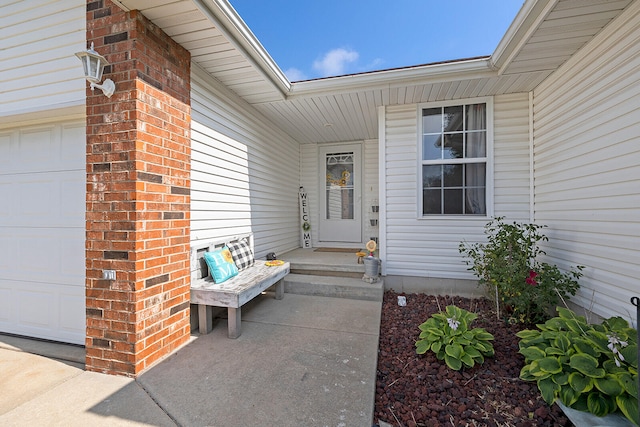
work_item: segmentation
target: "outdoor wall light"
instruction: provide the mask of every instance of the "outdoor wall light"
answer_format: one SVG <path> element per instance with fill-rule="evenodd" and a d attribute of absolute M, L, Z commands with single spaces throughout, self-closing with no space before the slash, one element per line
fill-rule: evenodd
<path fill-rule="evenodd" d="M 92 41 L 91 46 L 88 50 L 74 54 L 82 61 L 84 69 L 84 75 L 87 81 L 89 81 L 91 89 L 97 88 L 101 89 L 105 96 L 109 98 L 112 96 L 115 90 L 115 83 L 110 79 L 106 79 L 103 84 L 100 84 L 105 66 L 109 65 L 108 61 L 94 50 L 94 44 Z"/>

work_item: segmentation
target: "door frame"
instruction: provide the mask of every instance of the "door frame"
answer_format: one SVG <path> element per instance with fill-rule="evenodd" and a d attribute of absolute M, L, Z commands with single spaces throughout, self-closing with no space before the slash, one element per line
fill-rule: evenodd
<path fill-rule="evenodd" d="M 323 144 L 318 147 L 318 191 L 319 197 L 318 218 L 319 222 L 317 239 L 320 246 L 347 246 L 356 244 L 361 246 L 364 233 L 363 207 L 363 185 L 364 179 L 363 175 L 364 171 L 363 158 L 363 144 L 360 142 L 348 142 L 350 143 L 330 144 Z M 354 185 L 354 220 L 338 220 L 341 221 L 350 221 L 340 224 L 336 221 L 332 224 L 326 218 L 326 154 L 333 152 L 344 152 L 352 151 L 354 154 L 353 186 Z M 354 232 L 352 236 L 344 240 L 335 238 L 336 234 L 341 235 L 345 235 L 350 232 Z M 327 233 L 327 227 L 334 227 L 337 225 L 341 228 L 337 231 L 333 230 Z"/>

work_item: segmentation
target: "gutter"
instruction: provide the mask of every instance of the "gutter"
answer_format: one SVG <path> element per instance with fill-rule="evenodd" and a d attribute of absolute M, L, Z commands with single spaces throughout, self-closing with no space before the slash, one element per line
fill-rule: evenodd
<path fill-rule="evenodd" d="M 325 93 L 351 92 L 364 88 L 372 89 L 381 88 L 391 88 L 403 86 L 443 82 L 447 82 L 458 79 L 481 78 L 490 78 L 496 76 L 496 71 L 491 68 L 490 57 L 481 57 L 471 59 L 415 66 L 348 75 L 296 82 L 292 83 L 288 99 L 319 95 Z"/>

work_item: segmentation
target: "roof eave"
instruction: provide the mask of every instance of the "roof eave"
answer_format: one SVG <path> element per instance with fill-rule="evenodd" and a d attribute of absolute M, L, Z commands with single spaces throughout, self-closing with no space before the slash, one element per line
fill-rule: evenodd
<path fill-rule="evenodd" d="M 284 97 L 290 91 L 291 85 L 288 79 L 246 24 L 227 0 L 192 0 L 195 5 L 213 21 L 216 26 L 236 48 L 245 53 L 245 57 L 271 82 Z"/>
<path fill-rule="evenodd" d="M 470 78 L 479 78 L 494 77 L 496 72 L 491 66 L 488 56 L 479 58 L 424 65 L 340 76 L 296 82 L 292 83 L 288 98 L 317 95 L 324 93 L 332 93 L 350 91 L 365 88 L 393 87 L 397 85 L 403 85 L 431 83 L 442 81 L 460 80 Z"/>
<path fill-rule="evenodd" d="M 511 24 L 490 58 L 490 65 L 497 70 L 499 74 L 503 74 L 512 61 L 555 6 L 558 0 L 527 0 L 523 5 Z"/>

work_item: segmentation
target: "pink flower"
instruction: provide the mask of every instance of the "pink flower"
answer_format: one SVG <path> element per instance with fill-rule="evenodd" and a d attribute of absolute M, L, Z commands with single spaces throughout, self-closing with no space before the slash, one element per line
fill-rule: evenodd
<path fill-rule="evenodd" d="M 532 286 L 536 286 L 538 283 L 535 279 L 538 275 L 539 274 L 532 270 L 530 270 L 529 275 L 525 280 L 526 283 Z"/>

